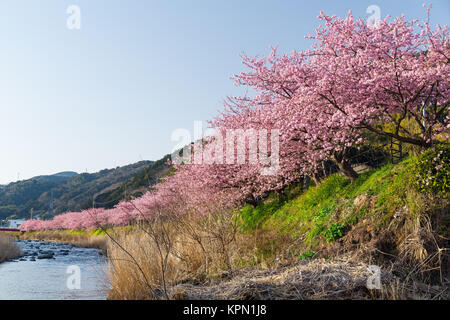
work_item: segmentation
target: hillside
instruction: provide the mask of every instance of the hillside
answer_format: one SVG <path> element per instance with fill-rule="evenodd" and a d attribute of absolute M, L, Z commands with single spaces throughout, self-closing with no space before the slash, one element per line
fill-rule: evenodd
<path fill-rule="evenodd" d="M 164 176 L 169 173 L 171 167 L 166 163 L 170 159 L 170 155 L 167 155 L 162 158 L 152 163 L 146 168 L 133 177 L 121 183 L 119 187 L 106 189 L 100 194 L 96 196 L 96 203 L 99 207 L 108 208 L 114 207 L 120 200 L 125 199 L 129 200 L 129 199 L 140 196 L 147 191 L 149 187 L 156 184 Z"/>
<path fill-rule="evenodd" d="M 51 191 L 53 191 L 53 214 L 58 214 L 63 212 L 83 209 L 92 205 L 92 200 L 94 195 L 101 195 L 103 192 L 113 190 L 121 185 L 121 183 L 131 178 L 145 170 L 153 163 L 149 161 L 142 161 L 137 163 L 113 169 L 106 169 L 99 172 L 90 174 L 86 173 L 79 174 L 74 172 L 63 172 L 52 175 L 44 176 L 39 176 L 26 180 L 16 182 L 5 185 L 0 188 L 0 219 L 4 219 L 8 217 L 13 217 L 20 218 L 29 217 L 32 208 L 35 215 L 41 214 L 44 216 L 49 214 L 49 210 L 51 199 Z"/>

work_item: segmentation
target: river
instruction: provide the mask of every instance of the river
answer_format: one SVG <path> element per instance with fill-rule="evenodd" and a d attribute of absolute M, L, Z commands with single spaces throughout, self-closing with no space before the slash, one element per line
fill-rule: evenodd
<path fill-rule="evenodd" d="M 16 260 L 0 264 L 0 300 L 97 300 L 106 299 L 109 287 L 106 271 L 106 262 L 103 256 L 95 249 L 81 248 L 66 244 L 52 242 L 19 240 L 18 244 L 25 256 Z"/>

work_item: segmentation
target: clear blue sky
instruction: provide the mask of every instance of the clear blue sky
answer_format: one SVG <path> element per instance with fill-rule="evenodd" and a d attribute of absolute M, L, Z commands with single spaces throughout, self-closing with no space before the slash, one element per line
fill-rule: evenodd
<path fill-rule="evenodd" d="M 173 130 L 179 128 L 193 129 L 193 121 L 210 119 L 222 106 L 220 101 L 228 95 L 240 93 L 230 80 L 231 75 L 244 70 L 238 54 L 245 52 L 250 55 L 267 54 L 272 45 L 279 45 L 280 51 L 307 48 L 308 42 L 303 38 L 318 25 L 317 16 L 320 10 L 342 16 L 351 8 L 355 16 L 367 18 L 366 8 L 370 5 L 380 6 L 382 18 L 386 15 L 397 16 L 404 13 L 410 18 L 423 18 L 425 14 L 421 1 L 360 1 L 290 1 L 238 0 L 206 1 L 82 0 L 1 0 L 0 8 L 0 183 L 15 181 L 20 171 L 20 179 L 67 170 L 82 172 L 86 170 L 91 172 L 136 162 L 142 159 L 155 160 L 170 152 L 175 144 L 169 139 Z M 432 23 L 446 24 L 450 19 L 450 2 L 446 0 L 433 1 Z M 69 30 L 66 26 L 68 6 L 74 4 L 81 8 L 81 30 Z"/>

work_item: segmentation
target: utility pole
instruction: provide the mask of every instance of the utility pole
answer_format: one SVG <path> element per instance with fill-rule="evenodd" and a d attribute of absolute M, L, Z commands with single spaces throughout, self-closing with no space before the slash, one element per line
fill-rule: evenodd
<path fill-rule="evenodd" d="M 32 221 L 33 218 L 33 214 L 34 210 L 32 207 L 30 210 L 30 218 Z"/>

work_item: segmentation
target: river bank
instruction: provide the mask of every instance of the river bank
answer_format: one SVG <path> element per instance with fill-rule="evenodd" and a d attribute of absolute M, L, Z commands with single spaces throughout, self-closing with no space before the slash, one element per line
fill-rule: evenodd
<path fill-rule="evenodd" d="M 377 285 L 374 272 L 370 268 L 370 264 L 359 261 L 355 256 L 346 255 L 333 259 L 305 259 L 299 262 L 281 263 L 269 267 L 259 266 L 241 268 L 230 271 L 224 271 L 204 277 L 195 277 L 191 274 L 172 283 L 167 289 L 167 297 L 163 295 L 158 296 L 152 295 L 153 299 L 202 300 L 224 299 L 229 300 L 255 299 L 262 300 L 285 299 L 304 300 L 341 299 L 393 299 L 449 299 L 448 293 L 449 285 L 432 286 L 413 279 L 407 279 L 396 276 L 394 270 L 385 267 L 381 267 L 378 287 L 369 287 Z M 0 299 L 116 299 L 129 298 L 126 293 L 137 284 L 140 276 L 133 265 L 118 263 L 123 260 L 113 261 L 118 252 L 111 248 L 112 262 L 104 258 L 100 250 L 93 248 L 81 248 L 71 244 L 60 242 L 25 240 L 16 240 L 23 253 L 22 257 L 0 265 Z M 80 291 L 65 288 L 69 275 L 66 268 L 73 265 L 80 266 L 82 278 Z M 150 265 L 146 265 L 149 261 L 140 260 L 136 252 L 132 252 L 145 272 L 148 280 L 156 281 L 160 275 Z M 149 299 L 151 290 L 134 288 L 133 293 L 141 292 L 142 296 L 135 299 Z M 18 286 L 11 295 L 1 291 L 8 286 Z M 23 273 L 26 280 L 33 274 L 40 275 L 29 283 L 18 275 Z M 48 289 L 49 284 L 58 288 Z M 143 248 L 144 243 L 137 246 Z"/>
<path fill-rule="evenodd" d="M 14 236 L 17 239 L 24 240 L 45 241 L 58 242 L 70 244 L 78 247 L 85 248 L 92 248 L 102 250 L 102 252 L 106 253 L 108 245 L 108 239 L 106 235 L 100 231 L 89 232 L 83 231 L 50 230 L 44 231 L 35 231 L 20 233 L 15 233 Z"/>

